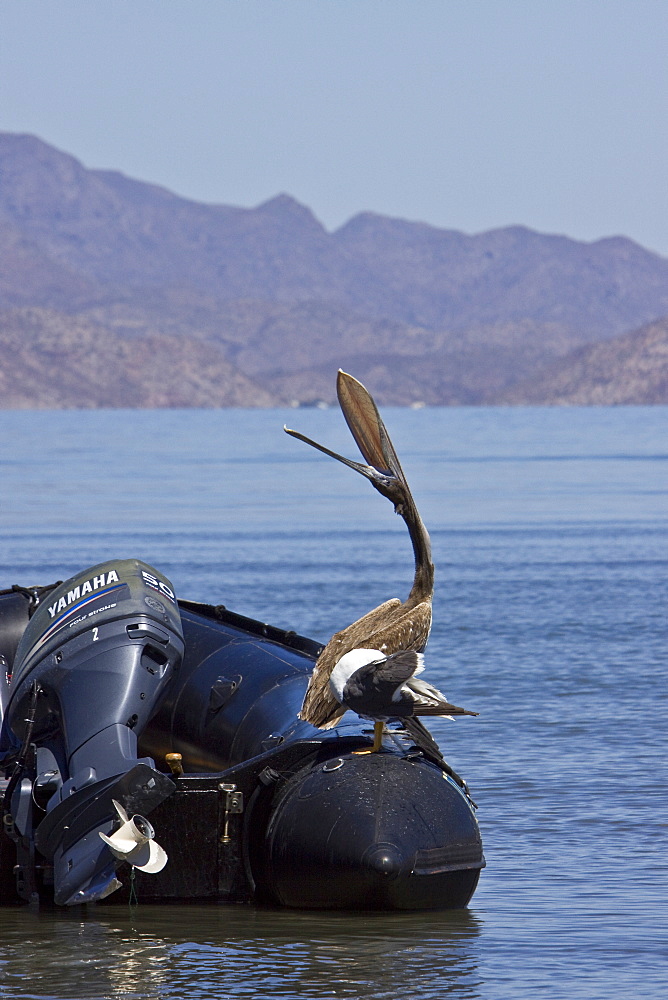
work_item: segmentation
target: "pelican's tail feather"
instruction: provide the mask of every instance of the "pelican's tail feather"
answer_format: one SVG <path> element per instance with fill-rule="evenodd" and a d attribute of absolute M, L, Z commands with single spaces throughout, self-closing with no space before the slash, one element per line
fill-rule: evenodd
<path fill-rule="evenodd" d="M 421 716 L 432 716 L 451 717 L 457 715 L 463 715 L 477 717 L 479 713 L 456 706 L 448 702 L 443 702 L 439 705 L 416 705 L 414 709 L 414 715 Z"/>
<path fill-rule="evenodd" d="M 479 713 L 459 707 L 449 702 L 442 692 L 427 682 L 414 676 L 405 684 L 414 700 L 413 715 L 424 715 L 443 716 L 462 715 L 477 716 Z"/>

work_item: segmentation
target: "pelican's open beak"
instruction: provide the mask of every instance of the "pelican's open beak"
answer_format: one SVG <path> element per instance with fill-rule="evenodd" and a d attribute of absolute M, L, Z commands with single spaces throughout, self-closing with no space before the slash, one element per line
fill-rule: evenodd
<path fill-rule="evenodd" d="M 380 493 L 392 501 L 397 506 L 413 500 L 396 452 L 374 401 L 364 386 L 349 374 L 339 370 L 337 380 L 337 393 L 341 409 L 351 432 L 368 465 L 348 459 L 321 445 L 297 431 L 284 427 L 286 432 L 365 476 Z"/>

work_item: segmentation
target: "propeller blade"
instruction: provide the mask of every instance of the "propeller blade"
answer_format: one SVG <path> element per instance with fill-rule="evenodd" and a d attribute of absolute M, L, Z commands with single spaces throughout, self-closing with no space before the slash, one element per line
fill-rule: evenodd
<path fill-rule="evenodd" d="M 122 805 L 115 800 L 112 800 L 121 822 L 121 826 L 111 836 L 99 831 L 99 836 L 109 847 L 113 855 L 119 859 L 127 861 L 132 866 L 148 873 L 157 873 L 166 865 L 168 857 L 163 848 L 154 841 L 154 828 L 146 818 L 137 814 L 130 818 Z"/>

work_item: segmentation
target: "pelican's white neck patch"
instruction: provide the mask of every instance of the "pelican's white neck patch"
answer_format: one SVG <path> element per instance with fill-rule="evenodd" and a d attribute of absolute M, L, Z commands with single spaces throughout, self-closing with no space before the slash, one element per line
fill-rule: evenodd
<path fill-rule="evenodd" d="M 332 692 L 339 702 L 343 703 L 343 692 L 346 684 L 351 675 L 361 667 L 371 662 L 386 659 L 386 654 L 379 650 L 367 648 L 357 648 L 343 655 L 336 664 L 330 675 L 329 681 Z"/>

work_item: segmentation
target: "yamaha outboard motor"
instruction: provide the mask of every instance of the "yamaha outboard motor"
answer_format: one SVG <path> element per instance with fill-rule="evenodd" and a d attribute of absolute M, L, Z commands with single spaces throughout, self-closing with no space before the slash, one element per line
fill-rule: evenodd
<path fill-rule="evenodd" d="M 35 851 L 53 864 L 54 902 L 68 904 L 101 899 L 120 884 L 114 876 L 121 859 L 99 835 L 111 835 L 119 816 L 118 804 L 130 815 L 149 812 L 174 791 L 171 779 L 156 770 L 152 758 L 137 759 L 137 741 L 182 659 L 184 644 L 179 610 L 170 581 L 151 567 L 137 560 L 113 560 L 96 566 L 57 586 L 39 603 L 16 649 L 0 741 L 10 779 L 5 795 L 5 826 L 15 838 L 24 885 L 19 878 L 19 893 L 26 899 L 35 891 Z M 147 821 L 137 814 L 134 828 L 151 829 Z"/>

